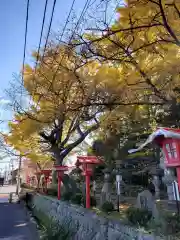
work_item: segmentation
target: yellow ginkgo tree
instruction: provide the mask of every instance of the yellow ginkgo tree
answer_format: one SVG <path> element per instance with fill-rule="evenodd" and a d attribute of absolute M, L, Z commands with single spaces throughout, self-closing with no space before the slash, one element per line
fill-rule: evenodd
<path fill-rule="evenodd" d="M 56 163 L 61 165 L 63 161 L 73 149 L 83 142 L 88 135 L 99 128 L 100 124 L 100 120 L 105 112 L 108 111 L 111 104 L 117 105 L 116 101 L 122 102 L 122 96 L 118 93 L 123 90 L 115 83 L 115 79 L 120 82 L 120 74 L 119 70 L 112 69 L 107 66 L 103 66 L 96 60 L 92 60 L 88 61 L 77 54 L 75 51 L 64 46 L 56 46 L 48 49 L 43 58 L 40 55 L 37 67 L 26 66 L 24 74 L 24 87 L 31 97 L 31 105 L 28 110 L 24 109 L 18 110 L 13 121 L 9 124 L 10 128 L 10 134 L 6 136 L 7 140 L 14 148 L 34 161 L 43 161 L 48 160 L 53 156 Z"/>
<path fill-rule="evenodd" d="M 24 159 L 27 159 L 35 166 L 40 170 L 43 169 L 49 165 L 50 167 L 52 160 L 51 162 L 51 157 L 48 153 L 44 154 L 44 150 L 42 148 L 37 134 L 33 134 L 26 138 L 24 133 L 17 122 L 11 122 L 10 121 L 9 126 L 11 130 L 10 134 L 4 136 L 6 143 L 7 144 L 8 144 L 12 147 L 17 151 L 17 154 Z"/>
<path fill-rule="evenodd" d="M 124 2 L 124 6 L 117 8 L 118 17 L 115 23 L 111 26 L 107 25 L 104 29 L 89 29 L 92 33 L 84 34 L 76 41 L 74 45 L 81 47 L 82 55 L 90 59 L 98 58 L 105 65 L 109 64 L 120 71 L 121 81 L 126 82 L 127 86 L 125 94 L 129 93 L 129 97 L 132 102 L 136 100 L 139 102 L 160 102 L 166 103 L 175 97 L 179 101 L 180 59 L 180 32 L 179 28 L 180 20 L 180 4 L 179 0 L 128 0 Z"/>

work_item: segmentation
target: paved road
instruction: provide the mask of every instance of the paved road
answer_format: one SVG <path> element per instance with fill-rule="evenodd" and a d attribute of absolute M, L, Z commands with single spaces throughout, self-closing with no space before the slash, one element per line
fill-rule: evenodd
<path fill-rule="evenodd" d="M 9 204 L 7 201 L 7 197 L 2 197 L 5 196 L 10 192 L 14 192 L 15 187 L 9 186 L 5 186 L 0 188 L 0 217 L 0 240 L 34 240 L 38 239 L 36 237 L 35 230 L 26 213 L 20 204 L 14 204 L 16 203 Z"/>

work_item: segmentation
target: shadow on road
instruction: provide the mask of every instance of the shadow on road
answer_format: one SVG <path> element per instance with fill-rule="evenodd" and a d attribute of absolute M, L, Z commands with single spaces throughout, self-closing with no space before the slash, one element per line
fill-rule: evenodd
<path fill-rule="evenodd" d="M 7 240 L 34 240 L 34 237 L 33 239 L 30 226 L 30 222 L 29 222 L 26 214 L 20 205 L 18 204 L 0 203 L 0 239 Z"/>

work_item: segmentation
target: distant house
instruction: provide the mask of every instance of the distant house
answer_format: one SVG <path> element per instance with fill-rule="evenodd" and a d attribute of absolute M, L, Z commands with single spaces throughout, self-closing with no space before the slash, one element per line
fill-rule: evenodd
<path fill-rule="evenodd" d="M 14 169 L 16 170 L 11 171 L 11 177 L 9 181 L 11 182 L 9 183 L 16 184 L 17 182 L 18 169 Z"/>

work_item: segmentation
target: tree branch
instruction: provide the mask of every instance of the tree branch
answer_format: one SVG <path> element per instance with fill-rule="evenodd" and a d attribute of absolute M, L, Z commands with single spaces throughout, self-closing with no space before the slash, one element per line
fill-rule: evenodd
<path fill-rule="evenodd" d="M 69 154 L 72 150 L 73 149 L 81 143 L 90 133 L 98 129 L 99 127 L 99 123 L 97 123 L 92 126 L 79 137 L 75 142 L 68 145 L 62 153 L 63 154 L 60 154 L 63 158 Z"/>
<path fill-rule="evenodd" d="M 162 17 L 163 22 L 164 26 L 167 30 L 171 36 L 176 42 L 179 47 L 180 43 L 180 42 L 176 36 L 172 29 L 168 23 L 167 19 L 166 18 L 162 3 L 162 0 L 159 0 L 159 6 Z"/>

